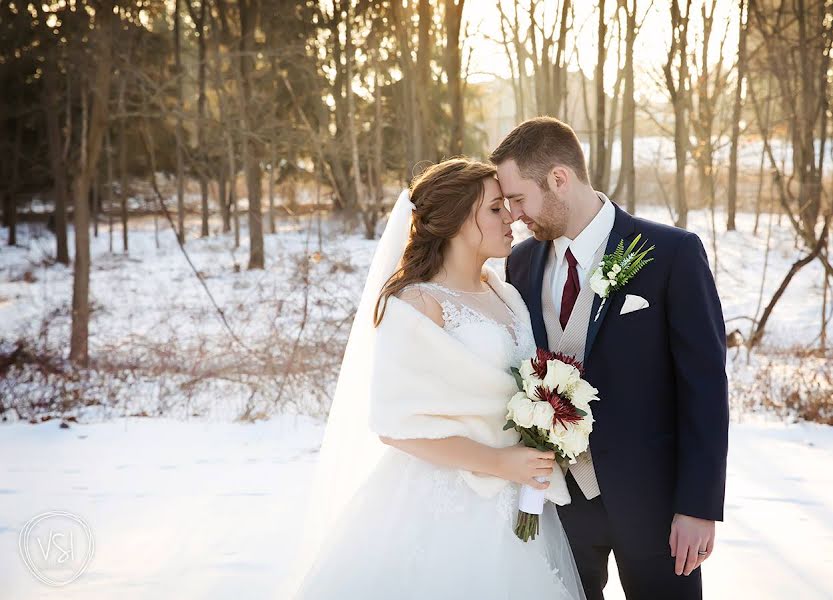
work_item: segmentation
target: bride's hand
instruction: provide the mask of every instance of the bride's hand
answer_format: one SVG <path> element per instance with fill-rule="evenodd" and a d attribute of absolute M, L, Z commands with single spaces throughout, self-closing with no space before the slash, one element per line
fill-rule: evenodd
<path fill-rule="evenodd" d="M 534 477 L 544 477 L 548 478 L 552 475 L 555 464 L 555 451 L 542 451 L 520 445 L 497 449 L 496 474 L 501 478 L 530 486 L 537 489 L 547 489 L 550 481 L 538 482 Z"/>

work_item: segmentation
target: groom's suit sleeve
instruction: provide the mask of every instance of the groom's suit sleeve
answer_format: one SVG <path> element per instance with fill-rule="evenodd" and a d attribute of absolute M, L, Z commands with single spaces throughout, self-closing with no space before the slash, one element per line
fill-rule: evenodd
<path fill-rule="evenodd" d="M 674 512 L 710 520 L 723 520 L 728 442 L 728 387 L 726 375 L 726 347 L 725 324 L 721 305 L 703 244 L 697 234 L 687 233 L 679 243 L 672 265 L 667 291 L 667 319 L 676 389 L 677 439 L 677 475 L 674 503 Z"/>
<path fill-rule="evenodd" d="M 511 256 L 511 252 L 505 259 L 505 282 L 511 284 L 509 273 L 509 261 Z"/>

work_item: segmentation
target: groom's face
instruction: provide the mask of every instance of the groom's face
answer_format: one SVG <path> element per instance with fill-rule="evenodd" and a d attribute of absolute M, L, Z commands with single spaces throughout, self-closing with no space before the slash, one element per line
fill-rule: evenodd
<path fill-rule="evenodd" d="M 513 220 L 522 220 L 537 240 L 553 240 L 563 235 L 566 229 L 567 215 L 566 203 L 559 192 L 559 183 L 556 176 L 551 173 L 546 182 L 547 190 L 542 189 L 536 181 L 523 178 L 514 159 L 509 159 L 497 165 L 498 178 L 504 197 L 509 201 L 509 209 Z"/>

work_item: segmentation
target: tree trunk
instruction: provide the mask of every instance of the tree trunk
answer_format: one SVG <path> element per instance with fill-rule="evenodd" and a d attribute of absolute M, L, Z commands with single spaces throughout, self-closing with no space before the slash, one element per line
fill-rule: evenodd
<path fill-rule="evenodd" d="M 177 109 L 175 135 L 176 139 L 176 146 L 175 150 L 176 158 L 178 227 L 177 233 L 180 243 L 185 243 L 185 228 L 184 183 L 183 146 L 185 138 L 183 123 L 184 102 L 182 81 L 181 44 L 180 25 L 181 21 L 180 8 L 180 0 L 175 0 L 173 29 L 174 41 L 175 72 L 177 100 Z"/>
<path fill-rule="evenodd" d="M 431 33 L 433 17 L 433 11 L 430 0 L 418 0 L 418 12 L 419 16 L 417 58 L 417 84 L 415 89 L 417 97 L 417 106 L 420 115 L 418 123 L 419 129 L 416 135 L 420 151 L 417 155 L 418 160 L 436 161 L 437 157 L 436 141 L 434 141 L 434 127 L 432 122 L 429 98 L 428 94 L 433 85 L 431 74 L 431 64 L 433 44 Z"/>
<path fill-rule="evenodd" d="M 4 222 L 8 230 L 8 245 L 13 246 L 17 244 L 17 207 L 16 198 L 20 177 L 20 159 L 22 152 L 23 126 L 24 121 L 23 116 L 24 100 L 23 93 L 24 87 L 21 83 L 18 89 L 18 94 L 15 118 L 15 129 L 10 177 L 3 206 Z"/>
<path fill-rule="evenodd" d="M 239 9 L 241 29 L 240 48 L 240 79 L 242 86 L 242 117 L 243 127 L 244 169 L 246 176 L 248 199 L 248 218 L 250 245 L 250 252 L 248 269 L 262 269 L 264 265 L 264 254 L 261 197 L 261 172 L 258 148 L 254 140 L 254 129 L 255 121 L 252 117 L 252 76 L 254 69 L 254 36 L 258 11 L 257 0 L 239 0 Z"/>
<path fill-rule="evenodd" d="M 634 96 L 635 86 L 633 53 L 637 34 L 636 16 L 637 8 L 637 0 L 633 0 L 633 7 L 629 9 L 627 0 L 619 0 L 626 13 L 626 30 L 622 122 L 621 145 L 621 162 L 619 178 L 617 185 L 617 196 L 619 189 L 624 190 L 626 208 L 628 213 L 636 215 L 635 180 L 635 160 L 634 155 L 636 106 Z"/>
<path fill-rule="evenodd" d="M 100 179 L 98 170 L 97 168 L 93 175 L 91 194 L 92 208 L 92 212 L 91 216 L 93 225 L 94 238 L 98 238 L 98 229 L 100 209 Z"/>
<path fill-rule="evenodd" d="M 602 182 L 605 186 L 599 188 L 609 195 L 609 192 L 612 165 L 613 145 L 617 123 L 617 119 L 621 120 L 619 105 L 624 81 L 624 69 L 619 69 L 617 73 L 617 78 L 613 90 L 613 95 L 608 113 L 608 121 L 605 132 L 607 148 L 604 158 L 605 160 L 602 173 Z M 622 54 L 621 47 L 618 54 Z"/>
<path fill-rule="evenodd" d="M 272 234 L 276 233 L 275 195 L 275 171 L 278 163 L 278 159 L 275 142 L 273 141 L 270 146 L 270 167 L 268 177 L 268 208 L 269 232 Z"/>
<path fill-rule="evenodd" d="M 105 133 L 106 178 L 106 195 L 107 209 L 108 231 L 108 251 L 113 254 L 113 194 L 114 176 L 112 150 L 110 127 L 108 126 Z"/>
<path fill-rule="evenodd" d="M 82 129 L 81 148 L 74 186 L 75 263 L 74 268 L 70 349 L 70 361 L 83 366 L 88 366 L 89 290 L 90 256 L 89 235 L 89 204 L 88 199 L 90 182 L 97 164 L 107 123 L 112 58 L 113 14 L 111 3 L 105 3 L 105 7 L 96 15 L 101 17 L 90 36 L 96 43 L 95 51 L 96 61 L 95 77 L 91 88 L 92 106 L 87 120 L 87 95 L 85 90 L 82 94 L 84 101 L 84 125 Z"/>
<path fill-rule="evenodd" d="M 205 131 L 206 105 L 206 43 L 205 39 L 206 31 L 205 24 L 207 0 L 200 0 L 199 15 L 195 21 L 198 37 L 198 102 L 197 135 L 198 155 L 205 157 L 206 144 Z M 201 197 L 201 237 L 209 237 L 208 179 L 205 173 L 205 162 L 198 171 Z"/>
<path fill-rule="evenodd" d="M 833 32 L 828 4 L 814 1 L 807 10 L 803 0 L 796 0 L 788 9 L 791 20 L 785 25 L 781 11 L 776 14 L 763 10 L 759 3 L 749 0 L 748 7 L 749 18 L 754 19 L 759 37 L 765 40 L 766 57 L 763 65 L 772 75 L 772 81 L 779 86 L 782 113 L 788 125 L 787 131 L 792 151 L 792 173 L 788 175 L 783 166 L 778 165 L 768 148 L 769 161 L 778 178 L 779 200 L 782 208 L 798 235 L 809 248 L 815 245 L 817 220 L 821 212 L 821 162 L 816 162 L 815 139 L 827 140 L 827 131 L 819 130 L 819 126 L 826 127 L 826 121 L 822 116 L 827 107 L 829 89 L 828 74 L 831 67 L 831 53 L 828 46 Z M 827 271 L 833 274 L 825 248 L 820 257 Z M 749 93 L 754 97 L 754 86 L 748 85 Z M 757 115 L 761 111 L 755 102 Z M 794 192 L 796 182 L 799 193 Z"/>
<path fill-rule="evenodd" d="M 239 216 L 237 202 L 237 168 L 232 135 L 230 131 L 227 140 L 227 149 L 229 169 L 229 199 L 228 210 L 233 221 L 234 235 L 235 243 L 234 247 L 238 248 L 240 244 L 240 237 Z"/>
<path fill-rule="evenodd" d="M 126 130 L 127 119 L 122 116 L 119 120 L 119 172 L 120 188 L 119 192 L 122 232 L 123 253 L 127 256 L 129 249 L 128 205 L 129 190 L 128 183 L 127 153 L 128 151 L 127 128 Z M 119 88 L 119 113 L 123 115 L 125 110 L 125 95 L 126 81 L 122 78 Z"/>
<path fill-rule="evenodd" d="M 224 161 L 219 168 L 218 189 L 218 196 L 220 207 L 223 233 L 228 233 L 231 229 L 229 205 L 227 190 L 227 178 L 226 176 L 228 168 Z"/>
<path fill-rule="evenodd" d="M 60 110 L 59 105 L 58 82 L 56 71 L 58 67 L 57 60 L 53 57 L 51 64 L 45 65 L 44 88 L 46 101 L 44 105 L 48 142 L 50 163 L 53 181 L 54 199 L 54 222 L 56 241 L 56 260 L 66 266 L 70 263 L 68 250 L 67 229 L 67 202 L 68 188 L 66 168 L 63 159 L 62 152 L 61 131 L 59 121 Z"/>
<path fill-rule="evenodd" d="M 729 178 L 727 194 L 727 230 L 732 231 L 736 229 L 736 222 L 738 174 L 738 149 L 740 134 L 740 123 L 742 112 L 743 84 L 746 74 L 746 51 L 747 19 L 746 0 L 739 0 L 738 4 L 739 12 L 739 39 L 738 43 L 737 80 L 733 109 L 731 142 L 729 162 Z"/>
<path fill-rule="evenodd" d="M 513 36 L 513 41 L 518 67 L 519 106 L 517 112 L 519 115 L 518 122 L 526 121 L 526 98 L 528 75 L 526 69 L 526 63 L 527 53 L 526 48 L 521 40 L 519 28 L 519 4 L 518 0 L 514 0 L 513 4 L 514 12 L 514 20 L 510 25 Z"/>
<path fill-rule="evenodd" d="M 353 33 L 353 14 L 349 4 L 346 13 L 345 54 L 346 76 L 346 87 L 347 121 L 346 125 L 350 146 L 354 192 L 359 210 L 363 210 L 366 199 L 361 179 L 361 166 L 358 147 L 356 128 L 355 100 L 352 86 L 354 73 L 353 68 L 355 50 L 352 39 Z"/>
<path fill-rule="evenodd" d="M 828 216 L 825 221 L 822 231 L 816 244 L 809 254 L 794 263 L 782 281 L 763 313 L 761 318 L 753 332 L 748 343 L 751 348 L 755 346 L 761 341 L 767 323 L 777 303 L 783 295 L 794 276 L 804 267 L 817 258 L 825 246 L 830 223 L 830 217 Z"/>
<path fill-rule="evenodd" d="M 447 40 L 446 49 L 446 70 L 448 81 L 451 110 L 451 135 L 449 152 L 453 156 L 463 154 L 464 120 L 464 110 L 461 77 L 461 66 L 460 33 L 464 0 L 446 0 L 445 15 Z"/>
<path fill-rule="evenodd" d="M 568 16 L 571 11 L 571 0 L 563 0 L 559 37 L 557 43 L 556 55 L 554 63 L 555 73 L 552 79 L 554 87 L 553 94 L 553 110 L 552 114 L 556 115 L 565 120 L 567 119 L 566 115 L 561 112 L 566 110 L 566 106 L 568 94 L 567 81 L 567 67 L 566 44 L 568 28 Z"/>
<path fill-rule="evenodd" d="M 697 111 L 691 110 L 691 121 L 697 143 L 696 151 L 694 156 L 698 171 L 700 196 L 704 204 L 709 210 L 713 248 L 714 265 L 713 269 L 716 280 L 718 276 L 718 269 L 716 239 L 716 179 L 714 165 L 714 149 L 717 142 L 714 135 L 715 109 L 719 94 L 723 92 L 724 85 L 723 76 L 723 45 L 720 46 L 720 53 L 717 61 L 712 60 L 709 54 L 714 23 L 716 0 L 701 4 L 702 42 L 699 46 L 701 57 L 697 80 L 696 86 Z"/>
<path fill-rule="evenodd" d="M 507 27 L 513 30 L 515 26 L 506 16 L 502 8 L 502 4 L 498 1 L 497 6 L 500 15 L 501 33 L 501 40 L 510 70 L 511 83 L 513 92 L 515 111 L 515 120 L 517 124 L 523 121 L 522 105 L 523 105 L 519 71 L 516 68 L 516 55 L 513 59 L 512 49 L 509 42 L 510 36 Z"/>
<path fill-rule="evenodd" d="M 598 10 L 599 14 L 597 48 L 597 60 L 595 74 L 595 96 L 596 104 L 595 125 L 596 141 L 593 151 L 593 170 L 592 177 L 594 187 L 601 190 L 607 189 L 607 183 L 605 175 L 605 165 L 607 161 L 606 128 L 606 97 L 604 89 L 604 67 L 606 60 L 606 53 L 605 40 L 607 32 L 607 23 L 605 15 L 605 0 L 599 0 Z"/>
<path fill-rule="evenodd" d="M 684 229 L 687 225 L 687 214 L 688 210 L 686 196 L 685 171 L 688 148 L 688 132 L 687 109 L 690 103 L 689 92 L 686 85 L 688 78 L 687 30 L 689 21 L 691 0 L 685 0 L 685 13 L 680 12 L 679 0 L 671 0 L 671 42 L 667 61 L 664 66 L 665 83 L 671 99 L 674 112 L 674 138 L 676 169 L 675 176 L 675 194 L 676 210 L 675 225 Z"/>

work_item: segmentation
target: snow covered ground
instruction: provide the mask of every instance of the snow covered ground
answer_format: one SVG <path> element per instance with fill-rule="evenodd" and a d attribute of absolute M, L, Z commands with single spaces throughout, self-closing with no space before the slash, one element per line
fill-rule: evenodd
<path fill-rule="evenodd" d="M 0 597 L 18 600 L 60 598 L 93 600 L 166 598 L 233 599 L 273 598 L 303 525 L 304 495 L 322 431 L 321 423 L 307 418 L 281 417 L 253 424 L 235 424 L 128 418 L 61 429 L 55 421 L 34 425 L 19 423 L 4 426 L 0 435 L 0 481 Z M 752 422 L 732 425 L 725 522 L 718 524 L 716 549 L 704 568 L 705 597 L 716 600 L 744 598 L 820 600 L 833 597 L 833 437 L 833 428 L 812 424 L 789 425 Z M 95 555 L 85 574 L 67 586 L 53 589 L 37 581 L 24 565 L 18 551 L 18 533 L 27 520 L 47 510 L 66 510 L 86 520 L 95 540 Z M 607 600 L 623 599 L 612 560 Z"/>
<path fill-rule="evenodd" d="M 110 254 L 105 226 L 92 242 L 90 358 L 109 373 L 105 379 L 99 369 L 83 373 L 79 381 L 55 380 L 28 366 L 13 372 L 0 385 L 0 391 L 18 397 L 25 406 L 54 402 L 54 397 L 78 394 L 97 405 L 83 410 L 96 418 L 141 414 L 178 417 L 197 416 L 226 420 L 244 415 L 266 417 L 288 407 L 305 414 L 324 414 L 338 367 L 337 359 L 349 332 L 350 319 L 376 244 L 357 233 L 344 234 L 340 222 L 323 222 L 320 237 L 315 224 L 301 219 L 281 222 L 278 233 L 265 236 L 266 269 L 247 271 L 248 233 L 243 226 L 240 247 L 235 250 L 231 233 L 198 239 L 198 222 L 191 225 L 186 249 L 243 348 L 223 325 L 213 304 L 176 245 L 172 232 L 161 219 L 158 237 L 149 218 L 131 224 L 129 257 L 120 253 L 120 230 L 115 232 L 115 254 Z M 746 409 L 781 402 L 782 390 L 798 386 L 794 373 L 802 373 L 801 395 L 820 394 L 819 386 L 833 386 L 818 375 L 828 361 L 823 357 L 797 354 L 796 350 L 816 348 L 822 315 L 822 267 L 814 261 L 799 272 L 772 314 L 761 349 L 747 358 L 746 351 L 729 351 L 732 400 L 739 418 Z M 21 338 L 36 344 L 39 351 L 57 356 L 68 355 L 72 270 L 43 260 L 55 251 L 52 235 L 35 227 L 21 226 L 18 248 L 4 245 L 5 230 L 0 230 L 0 351 Z M 757 236 L 753 234 L 754 214 L 739 213 L 737 231 L 725 232 L 723 213 L 717 212 L 717 280 L 728 328 L 748 335 L 752 316 L 759 315 L 799 255 L 787 219 L 772 218 L 770 250 L 766 251 L 771 215 L 762 215 Z M 715 267 L 711 224 L 707 211 L 691 211 L 688 228 L 699 234 Z M 293 363 L 314 365 L 283 386 L 282 369 L 297 338 L 301 342 Z M 667 209 L 659 206 L 641 206 L 636 214 L 661 222 L 671 222 Z M 522 224 L 515 224 L 518 239 L 528 235 Z M 776 398 L 764 398 L 761 387 L 774 391 Z M 765 366 L 773 381 L 759 381 Z M 68 413 L 83 417 L 75 406 Z M 828 316 L 833 312 L 833 302 L 828 301 Z M 491 265 L 502 272 L 500 260 Z M 306 329 L 299 331 L 306 314 Z"/>
<path fill-rule="evenodd" d="M 301 339 L 329 339 L 328 351 L 339 350 L 375 244 L 356 234 L 342 234 L 337 223 L 324 223 L 320 250 L 316 232 L 303 221 L 282 222 L 280 233 L 266 236 L 267 268 L 247 272 L 248 241 L 244 226 L 237 251 L 229 234 L 200 240 L 190 236 L 188 251 L 235 332 L 254 352 L 258 362 L 232 340 L 178 249 L 169 228 L 162 226 L 156 243 L 152 221 L 136 222 L 129 257 L 108 254 L 106 231 L 93 241 L 91 355 L 109 376 L 87 373 L 82 393 L 98 401 L 96 406 L 67 410 L 83 422 L 61 430 L 56 420 L 35 425 L 19 422 L 0 424 L 0 598 L 157 598 L 269 598 L 280 581 L 303 523 L 304 494 L 320 439 L 326 399 L 317 389 L 289 389 L 285 405 L 274 402 L 281 379 L 268 369 L 285 359 L 283 341 L 296 337 L 305 305 L 309 323 Z M 747 360 L 746 351 L 728 353 L 733 417 L 725 523 L 718 525 L 718 546 L 704 569 L 706 598 L 833 598 L 833 457 L 833 427 L 781 421 L 759 410 L 764 392 L 777 400 L 799 370 L 811 378 L 829 368 L 829 358 L 796 354 L 794 349 L 813 347 L 821 323 L 821 270 L 813 263 L 798 274 L 772 316 L 762 348 Z M 67 354 L 72 271 L 43 261 L 53 250 L 52 236 L 22 225 L 17 248 L 7 248 L 0 232 L 0 351 L 22 337 L 59 356 Z M 767 215 L 762 216 L 758 237 L 752 235 L 753 215 L 738 214 L 738 232 L 724 232 L 722 214 L 717 215 L 717 282 L 729 327 L 748 333 L 748 317 L 760 312 L 758 295 L 762 277 L 764 306 L 798 255 L 788 225 L 774 225 L 768 258 L 766 250 Z M 18 549 L 18 534 L 29 519 L 48 510 L 70 511 L 87 521 L 95 541 L 95 555 L 85 574 L 67 587 L 52 590 L 28 572 Z M 0 383 L 0 393 L 35 399 L 63 392 L 53 378 L 16 366 Z M 708 214 L 693 211 L 688 218 L 713 260 Z M 637 214 L 668 223 L 665 208 L 645 206 Z M 328 389 L 335 374 L 330 367 L 315 368 L 322 389 Z M 612 567 L 608 599 L 621 598 Z M 309 296 L 297 273 L 309 268 Z M 760 376 L 766 366 L 771 374 L 763 390 Z M 142 411 L 157 418 L 126 418 Z M 257 422 L 234 422 L 244 414 Z M 823 394 L 825 382 L 813 380 Z"/>

